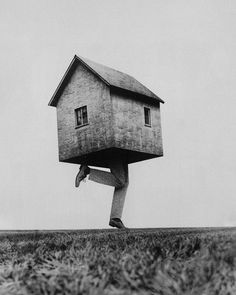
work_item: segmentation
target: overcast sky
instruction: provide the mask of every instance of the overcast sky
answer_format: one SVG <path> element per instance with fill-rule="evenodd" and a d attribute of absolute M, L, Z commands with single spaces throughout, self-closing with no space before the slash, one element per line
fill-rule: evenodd
<path fill-rule="evenodd" d="M 0 19 L 0 139 L 0 229 L 57 229 L 104 228 L 108 226 L 113 189 L 90 181 L 81 184 L 79 189 L 74 188 L 74 178 L 80 166 L 58 162 L 56 109 L 47 105 L 60 80 L 74 55 L 77 54 L 132 75 L 166 102 L 161 109 L 164 150 L 164 157 L 130 165 L 130 184 L 123 216 L 124 223 L 130 227 L 226 226 L 236 224 L 236 82 L 236 1 L 198 0 L 194 1 L 126 0 L 77 1 L 71 0 L 39 1 L 25 0 L 17 1 L 1 0 Z"/>

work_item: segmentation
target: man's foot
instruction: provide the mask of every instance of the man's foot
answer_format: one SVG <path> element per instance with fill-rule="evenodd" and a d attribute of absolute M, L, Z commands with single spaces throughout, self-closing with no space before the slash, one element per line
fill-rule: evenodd
<path fill-rule="evenodd" d="M 126 229 L 126 228 L 122 222 L 119 218 L 114 218 L 110 219 L 109 225 L 112 227 L 115 227 L 119 229 Z"/>
<path fill-rule="evenodd" d="M 76 177 L 75 182 L 75 186 L 78 187 L 79 187 L 81 181 L 86 178 L 86 177 L 89 173 L 90 172 L 90 168 L 89 167 L 85 165 L 82 165 L 81 164 L 80 169 Z"/>

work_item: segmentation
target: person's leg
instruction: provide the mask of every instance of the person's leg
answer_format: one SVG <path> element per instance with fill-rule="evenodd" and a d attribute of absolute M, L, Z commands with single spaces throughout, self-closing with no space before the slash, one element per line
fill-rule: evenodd
<path fill-rule="evenodd" d="M 81 172 L 85 171 L 87 173 L 78 173 L 82 175 L 79 177 L 79 181 L 85 178 L 89 173 L 89 180 L 91 180 L 103 184 L 115 187 L 114 191 L 112 204 L 110 216 L 110 220 L 109 225 L 119 228 L 125 228 L 121 220 L 126 195 L 129 182 L 128 171 L 128 164 L 125 158 L 121 154 L 116 154 L 112 160 L 110 160 L 110 168 L 111 172 L 108 172 L 96 169 L 92 169 L 85 165 L 82 165 Z"/>
<path fill-rule="evenodd" d="M 114 191 L 112 204 L 110 216 L 110 220 L 114 219 L 121 219 L 125 201 L 125 199 L 128 187 L 129 182 L 128 171 L 128 165 L 125 160 L 121 158 L 120 158 L 115 159 L 111 164 L 111 170 L 112 174 L 116 176 L 123 183 L 122 187 L 115 187 Z"/>
<path fill-rule="evenodd" d="M 115 187 L 121 187 L 123 183 L 115 175 L 110 172 L 108 172 L 96 169 L 90 168 L 89 179 L 90 180 L 103 184 Z"/>
<path fill-rule="evenodd" d="M 89 180 L 103 184 L 119 188 L 120 187 L 123 185 L 123 182 L 118 179 L 115 175 L 110 172 L 108 172 L 101 170 L 91 168 L 85 165 L 81 165 L 79 172 L 76 177 L 75 184 L 76 187 L 78 187 L 81 181 L 87 177 L 88 174 L 89 176 Z"/>
<path fill-rule="evenodd" d="M 117 153 L 111 161 L 110 159 L 110 168 L 111 172 L 101 171 L 103 170 L 94 169 L 90 168 L 89 179 L 90 180 L 103 184 L 115 187 L 114 191 L 112 204 L 110 216 L 110 219 L 121 219 L 127 191 L 129 182 L 128 171 L 128 166 L 127 162 L 123 156 Z"/>
<path fill-rule="evenodd" d="M 126 185 L 121 188 L 115 188 L 113 196 L 112 206 L 111 208 L 110 219 L 117 218 L 121 219 L 122 217 L 123 210 L 125 201 L 125 199 L 128 187 L 128 182 Z"/>

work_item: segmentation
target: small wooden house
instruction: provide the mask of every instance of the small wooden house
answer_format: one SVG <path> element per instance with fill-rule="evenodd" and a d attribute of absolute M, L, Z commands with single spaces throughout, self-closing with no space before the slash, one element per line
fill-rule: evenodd
<path fill-rule="evenodd" d="M 59 148 L 59 161 L 80 164 L 86 163 L 93 166 L 108 167 L 108 159 L 115 156 L 116 152 L 124 153 L 129 164 L 135 162 L 162 156 L 163 155 L 160 114 L 160 104 L 164 101 L 131 76 L 81 57 L 75 56 L 68 68 L 48 105 L 53 106 L 57 109 L 58 138 Z"/>

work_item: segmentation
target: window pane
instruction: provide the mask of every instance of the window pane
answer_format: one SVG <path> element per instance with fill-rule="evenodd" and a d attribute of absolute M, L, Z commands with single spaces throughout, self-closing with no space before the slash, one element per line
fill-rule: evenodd
<path fill-rule="evenodd" d="M 77 112 L 77 125 L 82 125 L 82 118 L 81 113 L 81 109 L 78 109 Z"/>
<path fill-rule="evenodd" d="M 75 116 L 76 122 L 76 126 L 80 126 L 86 124 L 88 124 L 87 108 L 87 106 L 83 106 L 83 107 L 76 109 L 75 110 Z"/>
<path fill-rule="evenodd" d="M 86 106 L 82 108 L 82 114 L 83 124 L 87 124 L 88 123 L 87 112 L 87 107 Z"/>
<path fill-rule="evenodd" d="M 151 125 L 150 114 L 150 109 L 145 107 L 144 110 L 145 125 Z"/>

